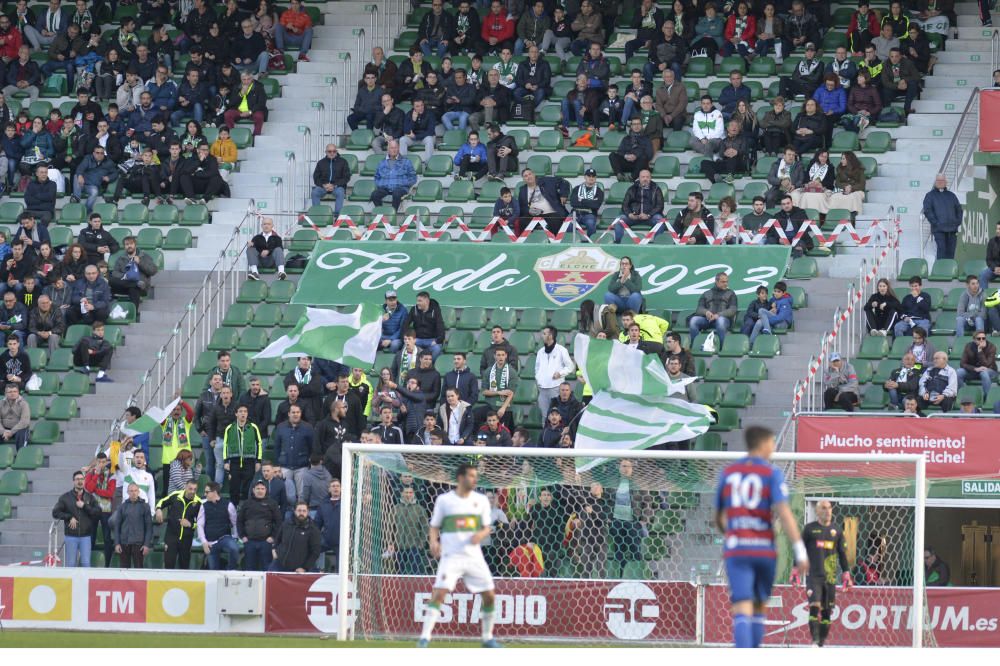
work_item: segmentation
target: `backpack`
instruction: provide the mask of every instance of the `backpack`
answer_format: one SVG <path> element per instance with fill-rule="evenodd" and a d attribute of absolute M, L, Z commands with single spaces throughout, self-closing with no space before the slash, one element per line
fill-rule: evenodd
<path fill-rule="evenodd" d="M 510 120 L 515 121 L 523 121 L 529 123 L 534 123 L 535 113 L 534 99 L 529 96 L 522 102 L 514 102 L 511 107 L 511 113 Z"/>

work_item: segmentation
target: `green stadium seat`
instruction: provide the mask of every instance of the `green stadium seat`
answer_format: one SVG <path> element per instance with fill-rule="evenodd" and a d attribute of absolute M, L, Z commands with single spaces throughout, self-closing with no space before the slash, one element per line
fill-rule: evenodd
<path fill-rule="evenodd" d="M 726 383 L 732 380 L 736 373 L 737 364 L 735 360 L 731 358 L 717 358 L 709 367 L 707 372 L 704 378 L 706 382 Z"/>
<path fill-rule="evenodd" d="M 778 158 L 765 156 L 761 155 L 758 159 L 752 171 L 752 178 L 755 180 L 759 180 L 766 179 L 773 164 Z"/>
<path fill-rule="evenodd" d="M 451 184 L 445 197 L 444 201 L 451 203 L 463 203 L 471 201 L 475 199 L 475 194 L 474 183 L 471 181 L 456 181 Z"/>
<path fill-rule="evenodd" d="M 584 163 L 583 158 L 577 155 L 566 155 L 557 163 L 555 175 L 562 178 L 575 178 L 581 176 L 584 170 Z"/>
<path fill-rule="evenodd" d="M 463 330 L 468 330 L 479 331 L 484 329 L 487 319 L 485 309 L 481 307 L 465 307 L 457 322 L 457 328 Z"/>
<path fill-rule="evenodd" d="M 880 336 L 869 336 L 863 339 L 861 347 L 857 355 L 857 359 L 880 360 L 885 358 L 889 350 L 889 343 L 887 338 Z"/>
<path fill-rule="evenodd" d="M 354 183 L 350 194 L 347 200 L 354 202 L 366 202 L 370 200 L 371 196 L 375 189 L 375 185 L 374 180 L 359 180 Z"/>
<path fill-rule="evenodd" d="M 173 205 L 164 204 L 158 205 L 152 209 L 152 213 L 150 217 L 149 224 L 159 226 L 170 226 L 176 224 L 179 219 L 179 210 Z"/>
<path fill-rule="evenodd" d="M 306 310 L 306 306 L 301 304 L 289 304 L 284 307 L 284 312 L 280 324 L 281 328 L 294 328 L 305 315 Z M 446 327 L 449 326 L 446 319 Z"/>
<path fill-rule="evenodd" d="M 725 451 L 726 449 L 721 437 L 718 433 L 712 432 L 708 432 L 698 437 L 695 441 L 694 450 L 699 451 Z"/>
<path fill-rule="evenodd" d="M 60 387 L 57 394 L 63 396 L 79 397 L 90 392 L 91 381 L 89 376 L 76 372 L 70 372 L 63 376 Z"/>
<path fill-rule="evenodd" d="M 45 416 L 47 409 L 45 398 L 35 395 L 26 395 L 22 394 L 22 397 L 28 405 L 31 419 L 37 420 Z"/>
<path fill-rule="evenodd" d="M 747 75 L 748 77 L 757 78 L 766 78 L 776 76 L 776 64 L 773 58 L 769 56 L 761 56 L 756 58 L 751 63 Z"/>
<path fill-rule="evenodd" d="M 93 213 L 100 214 L 104 226 L 107 227 L 118 222 L 119 212 L 116 203 L 110 203 L 102 202 L 94 204 Z"/>
<path fill-rule="evenodd" d="M 953 259 L 937 259 L 934 264 L 932 269 L 928 277 L 929 281 L 934 282 L 946 282 L 959 279 L 957 262 Z"/>
<path fill-rule="evenodd" d="M 33 370 L 43 370 L 47 362 L 48 355 L 46 349 L 42 348 L 37 348 L 29 347 L 24 349 L 27 353 Z"/>
<path fill-rule="evenodd" d="M 885 131 L 873 131 L 866 138 L 862 149 L 864 153 L 879 154 L 885 153 L 889 151 L 891 147 L 891 135 Z"/>
<path fill-rule="evenodd" d="M 541 330 L 548 322 L 545 310 L 532 308 L 523 310 L 518 322 L 518 330 L 533 333 Z M 515 345 L 516 348 L 521 349 Z"/>
<path fill-rule="evenodd" d="M 134 236 L 133 230 L 131 228 L 127 227 L 116 226 L 111 228 L 109 232 L 116 241 L 122 246 L 125 237 Z M 70 242 L 75 242 L 75 238 L 71 237 Z M 53 227 L 50 231 L 50 237 L 51 235 L 51 231 L 58 227 Z"/>
<path fill-rule="evenodd" d="M 712 206 L 718 206 L 722 199 L 726 197 L 735 197 L 735 189 L 733 185 L 725 182 L 715 182 L 711 187 L 705 198 L 705 204 Z"/>
<path fill-rule="evenodd" d="M 108 319 L 109 323 L 125 325 L 137 322 L 137 313 L 135 305 L 132 302 L 123 300 L 116 300 L 112 306 Z M 116 317 L 116 311 L 124 312 L 124 314 L 118 314 Z"/>
<path fill-rule="evenodd" d="M 206 348 L 212 351 L 226 351 L 234 349 L 239 339 L 239 331 L 237 328 L 221 327 L 214 331 Z"/>
<path fill-rule="evenodd" d="M 562 134 L 556 130 L 543 130 L 538 137 L 535 148 L 535 152 L 551 152 L 563 150 L 564 142 Z"/>
<path fill-rule="evenodd" d="M 444 349 L 445 353 L 463 352 L 467 353 L 473 348 L 474 340 L 474 334 L 470 331 L 462 331 L 456 330 L 451 332 L 446 340 Z"/>
<path fill-rule="evenodd" d="M 15 458 L 15 445 L 0 445 L 0 470 L 10 468 Z M 1 511 L 0 513 L 0 519 L 4 518 Z"/>
<path fill-rule="evenodd" d="M 239 303 L 249 303 L 253 304 L 265 302 L 269 290 L 267 282 L 259 281 L 247 281 L 241 286 L 240 291 L 235 301 Z"/>
<path fill-rule="evenodd" d="M 606 155 L 597 155 L 592 158 L 590 166 L 592 168 L 596 171 L 599 178 L 607 178 L 612 177 L 614 173 L 611 166 L 609 157 Z"/>
<path fill-rule="evenodd" d="M 600 151 L 610 153 L 616 151 L 624 138 L 625 134 L 619 131 L 607 131 L 603 136 L 600 143 L 599 148 Z"/>
<path fill-rule="evenodd" d="M 546 155 L 533 155 L 527 159 L 526 168 L 531 169 L 536 175 L 543 176 L 547 176 L 551 175 L 552 169 L 552 165 L 551 158 Z"/>
<path fill-rule="evenodd" d="M 966 287 L 957 287 L 950 289 L 943 299 L 938 300 L 940 310 L 951 312 L 957 311 L 957 308 L 962 295 L 966 291 Z M 938 260 L 939 262 L 946 260 Z"/>
<path fill-rule="evenodd" d="M 60 428 L 59 423 L 46 419 L 42 419 L 34 423 L 29 434 L 29 443 L 37 445 L 50 445 L 59 441 L 60 435 Z"/>
<path fill-rule="evenodd" d="M 754 197 L 759 196 L 764 197 L 769 185 L 765 182 L 749 182 L 743 189 L 739 199 L 739 205 L 752 205 Z"/>
<path fill-rule="evenodd" d="M 780 353 L 780 338 L 775 335 L 760 335 L 756 339 L 752 348 L 749 353 L 750 356 L 768 358 L 772 358 Z"/>
<path fill-rule="evenodd" d="M 717 409 L 717 421 L 710 426 L 710 431 L 730 431 L 738 429 L 740 425 L 739 411 L 733 408 L 721 407 Z"/>
<path fill-rule="evenodd" d="M 484 183 L 480 192 L 478 199 L 479 202 L 492 205 L 499 198 L 501 189 L 506 185 L 501 182 L 489 181 Z"/>
<path fill-rule="evenodd" d="M 68 226 L 77 225 L 81 224 L 85 221 L 86 209 L 84 205 L 80 203 L 67 203 L 60 209 L 58 217 L 58 224 Z"/>
<path fill-rule="evenodd" d="M 12 468 L 16 470 L 34 470 L 44 466 L 44 447 L 29 445 L 22 448 L 16 455 Z"/>
<path fill-rule="evenodd" d="M 362 129 L 352 130 L 347 141 L 346 150 L 361 151 L 369 150 L 374 137 L 374 132 L 370 129 L 360 128 Z"/>
<path fill-rule="evenodd" d="M 662 148 L 662 152 L 667 153 L 682 153 L 688 150 L 691 136 L 686 130 L 675 130 L 668 134 Z"/>
<path fill-rule="evenodd" d="M 734 383 L 726 387 L 722 400 L 719 402 L 719 406 L 733 408 L 744 408 L 750 406 L 753 400 L 753 393 L 750 384 L 742 383 Z"/>
<path fill-rule="evenodd" d="M 830 150 L 832 152 L 840 153 L 848 151 L 860 151 L 860 143 L 858 139 L 858 135 L 854 132 L 841 132 L 834 135 L 831 143 Z"/>
<path fill-rule="evenodd" d="M 205 384 L 206 379 L 204 375 L 191 375 L 185 379 L 182 384 L 181 393 L 182 398 L 188 401 L 198 399 L 202 392 Z"/>
<path fill-rule="evenodd" d="M 833 30 L 828 30 L 824 36 L 821 43 L 821 50 L 825 53 L 831 53 L 841 46 L 846 48 L 849 46 L 847 36 L 844 32 Z"/>
<path fill-rule="evenodd" d="M 564 308 L 553 310 L 549 317 L 549 324 L 553 326 L 561 332 L 570 333 L 575 333 L 578 326 L 578 312 L 576 309 Z"/>
<path fill-rule="evenodd" d="M 443 177 L 452 174 L 454 168 L 454 164 L 451 157 L 447 155 L 433 155 L 429 161 L 425 164 L 424 171 L 424 175 L 428 177 Z"/>
<path fill-rule="evenodd" d="M 492 310 L 489 320 L 489 328 L 496 326 L 500 326 L 505 332 L 516 328 L 517 318 L 516 311 L 512 308 L 498 307 Z M 480 336 L 488 345 L 489 341 L 488 336 Z M 485 325 L 482 330 L 488 330 Z"/>
<path fill-rule="evenodd" d="M 18 218 L 25 208 L 23 202 L 17 201 L 8 201 L 0 204 L 0 223 L 13 225 L 18 223 Z"/>
<path fill-rule="evenodd" d="M 271 303 L 289 303 L 297 288 L 297 284 L 288 280 L 280 280 L 271 284 L 268 291 L 266 302 Z"/>
<path fill-rule="evenodd" d="M 653 164 L 653 176 L 657 178 L 671 178 L 680 176 L 680 163 L 677 157 L 670 155 L 662 155 L 657 158 Z"/>
<path fill-rule="evenodd" d="M 190 229 L 180 228 L 173 228 L 168 231 L 167 235 L 163 238 L 162 245 L 163 250 L 181 251 L 189 248 L 193 246 L 193 237 Z"/>
<path fill-rule="evenodd" d="M 913 276 L 918 276 L 925 279 L 928 278 L 928 265 L 925 259 L 921 258 L 908 258 L 903 261 L 898 274 L 900 278 L 906 280 Z"/>
<path fill-rule="evenodd" d="M 72 353 L 71 349 L 65 348 L 60 348 L 50 355 L 45 369 L 50 372 L 64 372 L 70 369 L 72 364 Z"/>
<path fill-rule="evenodd" d="M 17 470 L 9 470 L 0 477 L 0 495 L 19 495 L 28 491 L 29 487 L 27 474 L 23 471 Z"/>
<path fill-rule="evenodd" d="M 538 400 L 538 386 L 534 382 L 526 381 L 519 381 L 516 386 L 513 401 L 514 404 L 527 405 L 536 404 Z"/>
<path fill-rule="evenodd" d="M 137 226 L 145 225 L 149 219 L 149 211 L 148 207 L 144 206 L 140 203 L 130 203 L 125 206 L 119 215 L 119 219 L 122 224 Z"/>
<path fill-rule="evenodd" d="M 68 328 L 60 343 L 62 347 L 71 348 L 83 337 L 90 334 L 91 330 L 91 326 L 84 324 L 75 324 L 68 327 Z"/>
<path fill-rule="evenodd" d="M 186 206 L 181 213 L 179 224 L 183 226 L 200 226 L 210 222 L 210 214 L 207 206 L 199 204 Z"/>
<path fill-rule="evenodd" d="M 439 181 L 431 179 L 424 179 L 419 182 L 412 197 L 413 201 L 418 202 L 435 202 L 441 199 L 443 194 L 443 189 Z"/>
<path fill-rule="evenodd" d="M 270 336 L 270 331 L 262 328 L 246 328 L 240 335 L 235 349 L 242 351 L 250 351 L 257 352 L 263 349 L 268 345 Z"/>
<path fill-rule="evenodd" d="M 794 309 L 800 309 L 806 307 L 808 303 L 808 298 L 806 290 L 802 287 L 798 286 L 788 286 L 788 292 L 792 299 Z"/>
<path fill-rule="evenodd" d="M 689 60 L 685 77 L 690 79 L 711 77 L 714 73 L 714 63 L 710 58 L 704 57 L 694 57 Z"/>
<path fill-rule="evenodd" d="M 734 381 L 744 383 L 757 383 L 765 380 L 768 374 L 765 362 L 759 358 L 746 358 L 740 362 Z"/>
<path fill-rule="evenodd" d="M 810 279 L 819 275 L 818 265 L 815 258 L 811 257 L 801 257 L 793 259 L 785 275 L 785 279 L 797 279 L 799 280 Z"/>
<path fill-rule="evenodd" d="M 746 355 L 750 352 L 749 337 L 742 334 L 736 333 L 731 333 L 726 335 L 725 339 L 719 352 L 719 356 L 726 357 L 741 357 Z"/>
<path fill-rule="evenodd" d="M 56 396 L 45 413 L 46 418 L 57 421 L 68 421 L 74 418 L 78 415 L 78 408 L 77 401 L 72 396 Z"/>
<path fill-rule="evenodd" d="M 672 205 L 686 205 L 688 197 L 695 192 L 701 192 L 701 183 L 686 181 L 679 184 L 670 200 Z"/>
<path fill-rule="evenodd" d="M 441 142 L 438 146 L 438 151 L 444 151 L 455 152 L 467 141 L 467 132 L 463 130 L 447 130 L 444 135 Z"/>
<path fill-rule="evenodd" d="M 537 342 L 531 331 L 524 330 L 522 325 L 522 330 L 518 330 L 511 333 L 508 338 L 511 345 L 518 350 L 519 358 L 523 355 L 532 354 L 537 350 Z"/>
<path fill-rule="evenodd" d="M 620 205 L 624 200 L 624 198 L 631 186 L 631 183 L 625 182 L 614 182 L 611 187 L 606 193 L 606 203 L 612 205 Z"/>
<path fill-rule="evenodd" d="M 384 155 L 377 153 L 373 153 L 367 156 L 361 168 L 360 176 L 365 177 L 372 177 L 374 176 L 379 165 L 384 159 Z"/>

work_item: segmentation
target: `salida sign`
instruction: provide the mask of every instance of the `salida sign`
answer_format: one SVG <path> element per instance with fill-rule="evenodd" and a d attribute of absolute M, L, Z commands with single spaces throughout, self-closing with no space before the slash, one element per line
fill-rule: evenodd
<path fill-rule="evenodd" d="M 538 579 L 496 579 L 496 634 L 501 637 L 637 640 L 645 639 L 691 642 L 695 640 L 696 588 L 688 583 Z M 358 579 L 359 595 L 351 594 L 349 620 L 357 636 L 419 636 L 431 594 L 433 577 L 411 576 L 369 576 Z M 267 574 L 267 603 L 265 632 L 335 633 L 340 610 L 337 576 Z M 461 586 L 446 599 L 435 634 L 444 637 L 477 638 L 481 616 L 481 596 L 469 593 Z M 378 612 L 359 612 L 361 599 L 377 600 Z"/>
<path fill-rule="evenodd" d="M 585 297 L 601 302 L 622 257 L 629 256 L 643 280 L 642 291 L 650 308 L 694 309 L 701 294 L 713 285 L 715 275 L 722 271 L 730 272 L 730 288 L 745 300 L 761 285 L 771 289 L 783 273 L 791 250 L 782 246 L 688 247 L 684 246 L 526 245 L 472 243 L 436 245 L 428 242 L 346 242 L 322 241 L 317 244 L 292 302 L 314 306 L 354 304 L 365 299 L 380 303 L 386 290 L 394 289 L 405 304 L 414 302 L 416 293 L 427 290 L 444 306 L 480 306 L 487 302 L 515 308 L 577 307 Z"/>
<path fill-rule="evenodd" d="M 1000 477 L 1000 451 L 996 446 L 996 426 L 991 421 L 974 419 L 962 420 L 960 429 L 951 419 L 852 416 L 848 417 L 824 416 L 799 416 L 797 424 L 796 451 L 802 453 L 895 454 L 899 453 L 922 454 L 927 462 L 927 476 L 931 478 L 947 478 Z M 822 469 L 824 474 L 855 474 L 866 477 L 863 463 L 839 463 L 834 467 L 824 462 Z M 901 466 L 899 472 L 912 474 L 912 466 L 905 469 Z"/>

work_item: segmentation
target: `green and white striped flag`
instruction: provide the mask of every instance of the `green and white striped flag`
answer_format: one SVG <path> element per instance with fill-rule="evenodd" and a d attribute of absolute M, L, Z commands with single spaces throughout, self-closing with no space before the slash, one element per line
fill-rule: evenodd
<path fill-rule="evenodd" d="M 691 439 L 707 431 L 712 421 L 711 413 L 706 406 L 688 402 L 684 398 L 684 387 L 697 379 L 688 378 L 679 382 L 672 382 L 658 358 L 616 341 L 593 339 L 578 333 L 574 343 L 575 359 L 595 394 L 581 416 L 575 444 L 575 449 L 643 449 L 661 443 Z M 682 397 L 669 397 L 677 394 Z"/>
<path fill-rule="evenodd" d="M 341 313 L 334 310 L 317 308 L 306 308 L 306 312 L 288 335 L 283 336 L 258 353 L 253 358 L 280 358 L 311 356 L 335 361 L 351 367 L 371 368 L 375 360 L 381 334 L 381 308 L 377 305 L 367 303 L 358 306 L 354 313 Z"/>

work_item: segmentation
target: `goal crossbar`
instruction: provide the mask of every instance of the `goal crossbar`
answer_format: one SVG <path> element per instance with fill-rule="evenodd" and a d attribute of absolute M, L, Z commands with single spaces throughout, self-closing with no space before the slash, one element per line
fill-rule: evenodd
<path fill-rule="evenodd" d="M 508 447 L 468 447 L 419 445 L 344 443 L 342 451 L 342 482 L 339 561 L 340 606 L 338 640 L 349 640 L 348 600 L 350 591 L 349 569 L 351 549 L 353 467 L 352 460 L 354 454 L 412 454 L 449 456 L 462 455 L 530 458 L 600 458 L 657 460 L 731 461 L 746 457 L 747 453 L 738 451 L 680 451 L 601 449 L 588 450 Z M 770 457 L 771 462 L 794 462 L 839 463 L 854 462 L 909 463 L 914 465 L 914 542 L 912 606 L 915 612 L 922 608 L 925 590 L 922 557 L 924 542 L 926 495 L 926 458 L 920 454 L 787 453 L 774 452 Z M 923 612 L 919 612 L 918 619 L 913 622 L 913 648 L 922 647 L 924 629 Z"/>

